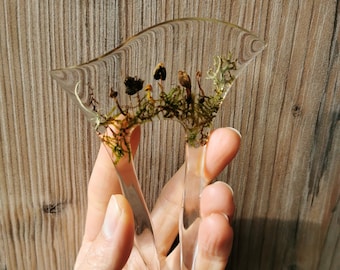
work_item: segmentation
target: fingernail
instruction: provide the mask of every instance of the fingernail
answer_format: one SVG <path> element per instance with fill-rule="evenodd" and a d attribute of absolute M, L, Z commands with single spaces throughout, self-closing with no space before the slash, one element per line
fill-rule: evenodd
<path fill-rule="evenodd" d="M 109 202 L 105 216 L 104 221 L 102 228 L 102 231 L 105 237 L 108 239 L 112 238 L 122 212 L 116 199 L 114 195 L 112 195 Z"/>
<path fill-rule="evenodd" d="M 232 226 L 232 221 L 230 217 L 226 214 L 224 213 L 220 213 L 226 220 L 229 225 Z"/>
<path fill-rule="evenodd" d="M 232 194 L 233 196 L 234 194 L 234 192 L 232 188 L 229 184 L 226 184 L 227 186 L 230 190 Z"/>
<path fill-rule="evenodd" d="M 238 134 L 241 139 L 242 137 L 242 136 L 240 132 L 241 131 L 239 131 L 236 129 L 232 127 L 227 127 L 230 129 L 234 131 Z"/>

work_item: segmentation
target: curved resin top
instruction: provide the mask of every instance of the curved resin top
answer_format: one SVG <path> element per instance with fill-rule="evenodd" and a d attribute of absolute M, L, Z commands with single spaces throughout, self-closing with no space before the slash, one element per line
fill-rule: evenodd
<path fill-rule="evenodd" d="M 178 120 L 186 130 L 187 140 L 193 146 L 205 144 L 213 120 L 223 100 L 237 76 L 248 63 L 265 48 L 265 43 L 254 34 L 238 26 L 214 19 L 187 18 L 176 20 L 168 21 L 149 28 L 130 38 L 124 43 L 110 52 L 87 63 L 63 69 L 52 71 L 52 77 L 57 80 L 61 87 L 72 97 L 88 118 L 94 124 L 97 131 L 105 133 L 109 125 L 114 126 L 118 137 L 111 134 L 108 138 L 115 139 L 107 142 L 115 148 L 132 127 L 154 119 L 164 118 Z"/>

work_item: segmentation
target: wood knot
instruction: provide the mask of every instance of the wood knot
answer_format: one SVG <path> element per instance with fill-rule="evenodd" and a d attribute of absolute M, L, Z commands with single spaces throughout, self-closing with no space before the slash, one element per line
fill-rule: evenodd
<path fill-rule="evenodd" d="M 297 117 L 301 115 L 302 111 L 300 106 L 296 104 L 294 106 L 293 104 L 291 111 L 292 111 L 292 115 L 295 117 Z"/>
<path fill-rule="evenodd" d="M 49 214 L 56 214 L 61 212 L 65 207 L 65 203 L 59 202 L 57 203 L 44 204 L 42 207 L 43 212 Z"/>

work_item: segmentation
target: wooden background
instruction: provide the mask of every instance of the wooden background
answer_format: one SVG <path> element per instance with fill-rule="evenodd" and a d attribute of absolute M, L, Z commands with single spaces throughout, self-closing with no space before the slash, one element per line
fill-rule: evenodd
<path fill-rule="evenodd" d="M 243 136 L 241 149 L 237 157 L 218 179 L 226 181 L 234 187 L 237 210 L 234 225 L 236 237 L 228 269 L 323 269 L 340 269 L 340 206 L 339 202 L 340 176 L 340 61 L 339 54 L 340 0 L 234 0 L 192 1 L 184 0 L 164 1 L 149 0 L 141 1 L 94 1 L 0 0 L 0 7 L 0 219 L 0 269 L 71 269 L 80 246 L 86 209 L 86 194 L 87 184 L 99 145 L 92 129 L 78 110 L 50 77 L 49 70 L 82 63 L 109 51 L 129 37 L 147 27 L 166 20 L 183 17 L 210 17 L 232 22 L 255 32 L 268 43 L 267 50 L 248 67 L 235 84 L 216 122 L 216 126 L 232 126 L 240 130 Z M 141 145 L 137 157 L 138 173 L 143 180 L 142 186 L 151 208 L 160 188 L 183 161 L 184 151 L 178 125 L 168 122 L 144 126 Z"/>

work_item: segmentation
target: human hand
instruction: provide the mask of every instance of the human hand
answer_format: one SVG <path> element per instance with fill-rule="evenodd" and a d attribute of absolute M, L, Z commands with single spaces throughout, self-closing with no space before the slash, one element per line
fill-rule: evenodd
<path fill-rule="evenodd" d="M 122 269 L 128 260 L 128 269 L 141 269 L 140 260 L 137 255 L 137 251 L 133 249 L 134 229 L 133 213 L 126 199 L 122 196 L 118 178 L 111 160 L 106 151 L 105 147 L 101 146 L 90 180 L 88 190 L 88 209 L 83 240 L 75 265 L 75 269 Z M 222 182 L 216 182 L 204 188 L 201 198 L 201 212 L 202 218 L 199 230 L 197 264 L 200 269 L 224 269 L 231 251 L 233 232 L 230 224 L 234 211 L 233 194 L 228 185 Z M 178 246 L 168 255 L 169 250 L 178 233 L 178 221 L 181 208 L 181 202 L 183 190 L 184 166 L 182 166 L 164 187 L 151 214 L 158 252 L 161 258 L 162 269 L 180 269 L 180 251 Z M 212 133 L 207 147 L 205 167 L 208 179 L 214 179 L 235 156 L 240 144 L 240 137 L 234 129 L 228 128 L 222 128 L 216 130 Z M 140 129 L 136 129 L 133 133 L 131 139 L 131 143 L 134 153 L 137 148 L 139 140 Z"/>

